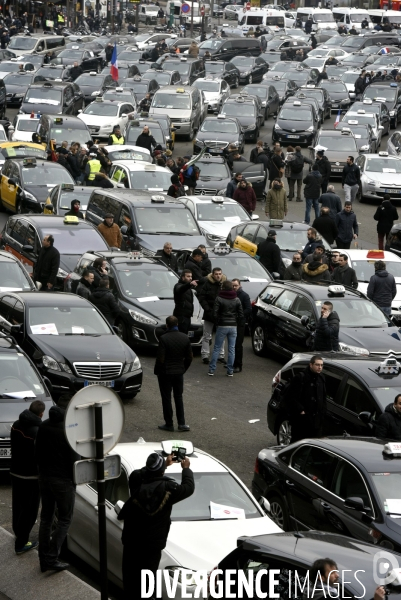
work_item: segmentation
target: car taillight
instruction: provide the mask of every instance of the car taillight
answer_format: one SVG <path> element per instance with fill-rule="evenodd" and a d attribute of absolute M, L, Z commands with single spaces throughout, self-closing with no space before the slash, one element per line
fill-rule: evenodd
<path fill-rule="evenodd" d="M 373 539 L 373 543 L 376 544 L 377 544 L 380 539 L 381 539 L 382 535 L 378 530 L 374 529 L 370 529 L 369 532 L 369 537 L 370 535 Z"/>
<path fill-rule="evenodd" d="M 275 375 L 273 378 L 272 385 L 272 390 L 274 391 L 277 386 L 281 381 L 281 370 L 279 370 Z"/>
<path fill-rule="evenodd" d="M 256 457 L 254 469 L 254 473 L 259 474 L 259 461 L 258 457 Z"/>
<path fill-rule="evenodd" d="M 251 301 L 251 306 L 253 306 L 257 303 L 257 299 L 255 299 Z"/>

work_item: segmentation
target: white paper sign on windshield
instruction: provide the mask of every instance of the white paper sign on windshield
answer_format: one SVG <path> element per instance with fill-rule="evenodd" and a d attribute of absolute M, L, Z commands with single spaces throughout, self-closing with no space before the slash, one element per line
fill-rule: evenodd
<path fill-rule="evenodd" d="M 32 334 L 37 335 L 58 335 L 58 331 L 56 327 L 55 323 L 47 323 L 49 324 L 31 325 Z"/>
<path fill-rule="evenodd" d="M 244 509 L 239 509 L 235 507 L 228 506 L 217 504 L 211 501 L 210 506 L 211 519 L 245 519 L 245 513 Z"/>
<path fill-rule="evenodd" d="M 401 499 L 386 499 L 387 508 L 387 512 L 388 512 L 392 515 L 397 516 L 398 514 L 401 518 Z"/>
<path fill-rule="evenodd" d="M 145 302 L 159 301 L 159 297 L 155 296 L 151 296 L 147 297 L 137 298 L 137 301 L 142 303 Z"/>

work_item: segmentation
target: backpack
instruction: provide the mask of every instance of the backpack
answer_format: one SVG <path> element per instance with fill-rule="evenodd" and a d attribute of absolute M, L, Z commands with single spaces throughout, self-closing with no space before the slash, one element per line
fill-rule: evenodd
<path fill-rule="evenodd" d="M 192 176 L 195 180 L 198 180 L 200 176 L 200 169 L 195 165 L 193 165 L 193 169 Z"/>
<path fill-rule="evenodd" d="M 290 165 L 291 173 L 295 174 L 299 174 L 303 171 L 304 161 L 303 157 L 296 155 L 295 155 L 293 159 L 290 163 Z"/>

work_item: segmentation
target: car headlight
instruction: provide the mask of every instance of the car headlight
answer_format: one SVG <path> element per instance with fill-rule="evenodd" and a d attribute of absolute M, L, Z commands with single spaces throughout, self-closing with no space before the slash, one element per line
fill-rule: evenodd
<path fill-rule="evenodd" d="M 361 151 L 367 151 L 369 150 L 369 146 L 367 145 L 365 145 L 361 147 L 360 150 Z"/>
<path fill-rule="evenodd" d="M 394 110 L 393 110 L 389 112 L 390 116 L 395 116 L 396 115 L 396 111 Z"/>
<path fill-rule="evenodd" d="M 199 140 L 196 138 L 194 143 L 200 146 L 203 146 L 204 144 L 204 142 L 200 140 Z"/>
<path fill-rule="evenodd" d="M 66 278 L 69 274 L 64 270 L 60 268 L 59 267 L 57 274 L 58 277 L 62 278 Z"/>
<path fill-rule="evenodd" d="M 379 184 L 375 181 L 370 179 L 367 179 L 367 182 L 368 186 L 375 187 L 377 187 L 375 186 Z"/>
<path fill-rule="evenodd" d="M 72 371 L 68 364 L 62 363 L 60 363 L 60 365 L 61 369 L 67 373 L 72 374 Z"/>
<path fill-rule="evenodd" d="M 37 202 L 37 198 L 31 193 L 26 191 L 24 191 L 24 198 L 27 199 L 31 200 L 35 202 Z"/>
<path fill-rule="evenodd" d="M 314 128 L 315 127 L 311 126 L 305 130 L 308 132 L 313 132 L 314 130 Z"/>
<path fill-rule="evenodd" d="M 339 342 L 339 350 L 346 353 L 356 355 L 362 355 L 367 356 L 369 355 L 369 351 L 365 348 L 353 346 L 349 345 L 345 343 Z"/>
<path fill-rule="evenodd" d="M 154 319 L 140 312 L 135 310 L 129 309 L 129 312 L 131 316 L 135 321 L 146 324 L 157 325 L 157 321 Z"/>
<path fill-rule="evenodd" d="M 141 368 L 141 364 L 139 359 L 137 356 L 133 362 L 126 363 L 123 370 L 123 374 L 127 374 L 126 373 L 138 370 Z"/>
<path fill-rule="evenodd" d="M 99 91 L 95 91 L 91 93 L 91 96 L 96 96 L 100 94 L 101 92 Z"/>
<path fill-rule="evenodd" d="M 240 74 L 243 76 L 248 76 L 250 73 L 250 71 L 245 71 Z"/>
<path fill-rule="evenodd" d="M 46 368 L 57 371 L 61 371 L 62 370 L 60 366 L 56 360 L 51 357 L 45 354 L 42 358 L 43 364 Z"/>
<path fill-rule="evenodd" d="M 282 128 L 276 123 L 274 126 L 274 128 L 278 130 L 282 130 Z"/>
<path fill-rule="evenodd" d="M 174 579 L 175 572 L 179 571 L 178 579 L 178 583 L 182 584 L 184 580 L 186 587 L 198 585 L 194 575 L 196 571 L 179 566 L 173 566 L 168 569 L 170 577 Z"/>
<path fill-rule="evenodd" d="M 217 242 L 223 240 L 227 239 L 226 238 L 225 236 L 220 236 L 213 234 L 205 233 L 205 235 L 206 239 L 210 242 Z"/>

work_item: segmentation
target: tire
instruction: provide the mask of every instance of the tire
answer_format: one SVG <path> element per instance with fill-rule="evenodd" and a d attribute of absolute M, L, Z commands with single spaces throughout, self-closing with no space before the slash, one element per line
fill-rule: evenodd
<path fill-rule="evenodd" d="M 358 190 L 355 198 L 359 203 L 363 202 L 363 197 L 361 192 L 361 188 L 360 186 Z"/>
<path fill-rule="evenodd" d="M 256 130 L 254 136 L 254 140 L 256 143 L 259 138 L 259 132 L 260 134 L 259 130 Z"/>
<path fill-rule="evenodd" d="M 239 77 L 236 77 L 235 82 L 233 87 L 236 89 L 239 87 Z"/>
<path fill-rule="evenodd" d="M 187 140 L 191 142 L 192 141 L 193 141 L 195 135 L 195 131 L 193 128 L 190 133 L 187 136 Z"/>
<path fill-rule="evenodd" d="M 285 531 L 289 529 L 289 517 L 287 508 L 285 505 L 283 500 L 277 496 L 274 496 L 268 499 L 270 503 L 270 517 L 279 527 Z"/>
<path fill-rule="evenodd" d="M 252 342 L 252 346 L 254 353 L 258 356 L 264 356 L 267 354 L 266 341 L 266 335 L 265 331 L 261 325 L 257 325 L 252 331 L 252 336 L 251 334 Z"/>
<path fill-rule="evenodd" d="M 126 343 L 128 343 L 128 331 L 126 326 L 124 322 L 120 320 L 119 322 L 118 320 L 117 326 L 119 331 L 118 336 Z"/>
<path fill-rule="evenodd" d="M 248 85 L 251 85 L 253 83 L 253 79 L 252 75 L 249 75 L 248 80 Z"/>
<path fill-rule="evenodd" d="M 280 446 L 286 446 L 290 444 L 291 442 L 291 425 L 288 419 L 283 419 L 280 424 L 277 433 L 277 441 Z"/>

